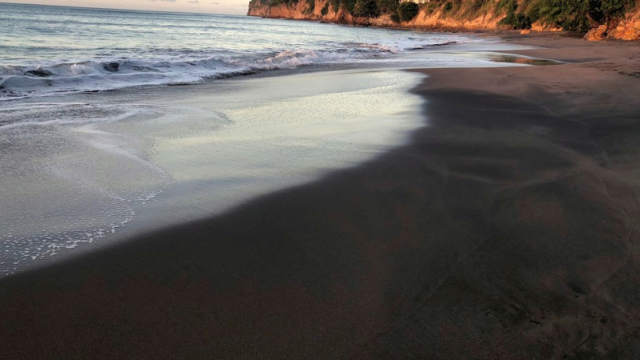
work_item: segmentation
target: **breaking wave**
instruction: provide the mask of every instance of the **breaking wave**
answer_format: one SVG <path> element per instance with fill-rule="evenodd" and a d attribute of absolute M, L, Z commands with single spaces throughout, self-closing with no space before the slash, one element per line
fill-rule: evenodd
<path fill-rule="evenodd" d="M 409 38 L 385 44 L 371 43 L 347 43 L 333 44 L 317 50 L 286 50 L 275 52 L 250 54 L 220 51 L 167 50 L 164 54 L 144 54 L 139 60 L 132 56 L 124 57 L 102 57 L 77 62 L 61 61 L 50 61 L 32 64 L 16 65 L 0 65 L 0 100 L 7 100 L 35 96 L 81 92 L 101 91 L 132 87 L 152 85 L 181 85 L 194 84 L 215 79 L 251 74 L 263 71 L 281 69 L 293 69 L 303 66 L 344 64 L 355 63 L 365 60 L 385 59 L 404 52 L 461 42 L 465 40 L 461 37 L 454 39 L 440 38 L 429 41 Z"/>

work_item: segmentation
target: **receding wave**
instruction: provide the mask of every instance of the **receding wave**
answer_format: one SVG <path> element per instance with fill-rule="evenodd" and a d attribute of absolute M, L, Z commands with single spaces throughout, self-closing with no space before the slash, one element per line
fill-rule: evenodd
<path fill-rule="evenodd" d="M 346 43 L 318 50 L 287 50 L 249 56 L 245 54 L 217 52 L 213 55 L 204 51 L 178 51 L 170 49 L 163 54 L 158 52 L 142 54 L 138 60 L 134 56 L 93 59 L 79 62 L 51 61 L 45 64 L 0 65 L 0 100 L 7 100 L 35 96 L 81 92 L 100 91 L 139 86 L 156 85 L 194 84 L 214 79 L 230 77 L 277 69 L 294 69 L 301 66 L 357 63 L 362 60 L 383 59 L 403 52 L 455 43 L 462 40 L 441 39 L 431 42 L 418 41 L 410 38 L 388 44 Z"/>

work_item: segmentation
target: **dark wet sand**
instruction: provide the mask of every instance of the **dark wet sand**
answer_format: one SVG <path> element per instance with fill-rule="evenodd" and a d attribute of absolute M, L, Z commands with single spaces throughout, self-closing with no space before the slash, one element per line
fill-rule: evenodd
<path fill-rule="evenodd" d="M 222 216 L 161 231 L 57 265 L 0 280 L 0 346 L 2 359 L 558 359 L 632 359 L 640 353 L 640 222 L 640 45 L 625 43 L 592 44 L 557 36 L 517 38 L 520 42 L 551 47 L 528 52 L 533 55 L 582 62 L 545 67 L 424 71 L 431 76 L 415 91 L 427 98 L 428 125 L 416 132 L 410 144 L 359 167 L 338 172 L 318 182 L 265 196 Z"/>

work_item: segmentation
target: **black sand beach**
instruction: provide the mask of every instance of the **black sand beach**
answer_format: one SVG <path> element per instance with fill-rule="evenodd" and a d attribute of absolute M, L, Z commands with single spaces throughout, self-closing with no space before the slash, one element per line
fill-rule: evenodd
<path fill-rule="evenodd" d="M 3 359 L 578 359 L 633 359 L 640 354 L 640 255 L 638 248 L 640 177 L 640 46 L 636 43 L 587 43 L 580 40 L 551 35 L 516 38 L 518 42 L 549 47 L 525 52 L 534 56 L 575 62 L 556 66 L 479 69 L 425 70 L 429 77 L 415 92 L 425 97 L 425 126 L 414 133 L 409 144 L 356 168 L 340 171 L 314 183 L 265 196 L 221 216 L 159 231 L 66 262 L 0 280 L 0 344 Z"/>

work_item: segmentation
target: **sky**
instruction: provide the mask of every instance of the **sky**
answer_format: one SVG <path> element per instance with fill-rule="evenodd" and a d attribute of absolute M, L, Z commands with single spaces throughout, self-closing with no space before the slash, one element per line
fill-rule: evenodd
<path fill-rule="evenodd" d="M 233 14 L 247 14 L 249 0 L 0 0 L 0 2 L 33 4 L 54 5 L 107 8 L 145 10 L 189 12 L 202 13 Z"/>

